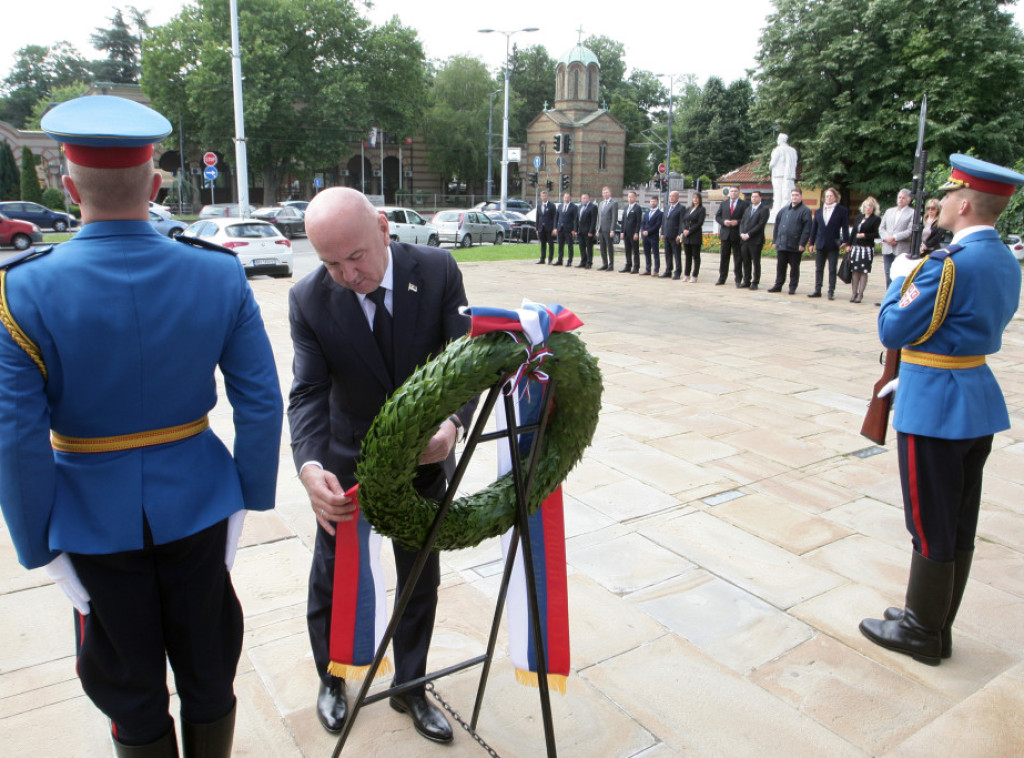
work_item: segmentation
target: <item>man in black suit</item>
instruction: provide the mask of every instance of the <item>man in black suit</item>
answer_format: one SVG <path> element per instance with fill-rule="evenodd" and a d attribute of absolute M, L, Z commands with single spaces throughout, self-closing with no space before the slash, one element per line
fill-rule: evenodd
<path fill-rule="evenodd" d="M 566 265 L 571 267 L 574 253 L 575 238 L 578 224 L 578 206 L 572 202 L 570 193 L 566 192 L 563 195 L 563 201 L 556 210 L 554 233 L 558 241 L 558 260 L 554 265 L 559 266 L 563 265 L 563 254 L 564 246 L 568 244 L 568 259 Z"/>
<path fill-rule="evenodd" d="M 414 370 L 468 330 L 470 320 L 457 312 L 467 301 L 460 271 L 450 254 L 439 249 L 390 241 L 388 222 L 361 193 L 345 187 L 320 191 L 306 211 L 307 234 L 323 265 L 295 285 L 289 295 L 291 333 L 294 346 L 293 379 L 288 412 L 294 461 L 316 517 L 317 527 L 307 609 L 307 624 L 320 684 L 316 709 L 322 725 L 332 733 L 342 730 L 346 713 L 344 680 L 328 674 L 335 552 L 335 523 L 351 519 L 356 506 L 343 494 L 352 485 L 363 438 L 384 401 Z M 395 680 L 399 684 L 424 675 L 436 610 L 439 564 L 436 552 L 429 560 L 394 636 Z M 472 404 L 442 423 L 421 457 L 414 486 L 426 497 L 442 498 L 454 465 L 453 448 L 458 434 L 472 418 Z M 411 714 L 417 732 L 433 741 L 451 742 L 453 733 L 442 712 L 426 701 L 422 686 L 391 698 L 392 708 Z M 399 594 L 408 577 L 417 554 L 394 545 Z"/>
<path fill-rule="evenodd" d="M 658 276 L 660 269 L 659 238 L 663 220 L 663 213 L 659 206 L 658 196 L 650 198 L 650 207 L 644 213 L 641 230 L 641 235 L 643 240 L 645 260 L 645 271 L 642 275 L 652 275 L 651 263 L 652 251 L 654 260 L 653 275 Z"/>
<path fill-rule="evenodd" d="M 580 266 L 590 269 L 593 264 L 593 248 L 597 231 L 598 207 L 590 202 L 589 194 L 582 192 L 579 212 L 578 231 L 578 238 L 580 243 L 582 260 Z"/>
<path fill-rule="evenodd" d="M 739 188 L 734 187 L 729 189 L 729 198 L 720 205 L 716 214 L 716 221 L 720 227 L 721 248 L 719 278 L 715 285 L 723 285 L 728 277 L 731 257 L 733 260 L 735 281 L 737 288 L 742 286 L 741 256 L 740 247 L 741 240 L 740 236 L 739 225 L 747 206 L 746 202 L 740 198 Z"/>
<path fill-rule="evenodd" d="M 742 271 L 742 280 L 740 287 L 758 290 L 761 271 L 761 256 L 765 240 L 765 229 L 769 215 L 769 210 L 762 202 L 761 193 L 755 190 L 751 194 L 751 200 L 742 217 L 739 228 L 741 242 L 740 248 Z"/>
<path fill-rule="evenodd" d="M 820 299 L 826 259 L 829 266 L 829 280 L 828 299 L 833 301 L 837 274 L 837 266 L 840 247 L 845 249 L 849 242 L 849 218 L 847 209 L 838 204 L 839 194 L 837 190 L 831 187 L 825 190 L 823 206 L 813 213 L 809 248 L 815 255 L 815 289 L 807 296 Z"/>
<path fill-rule="evenodd" d="M 638 205 L 636 192 L 630 191 L 627 196 L 627 207 L 624 212 L 622 227 L 622 239 L 625 256 L 625 267 L 619 272 L 639 274 L 640 234 L 640 229 L 642 221 L 642 208 Z"/>
<path fill-rule="evenodd" d="M 665 211 L 661 236 L 665 244 L 665 270 L 659 278 L 672 278 L 678 280 L 681 275 L 682 266 L 681 259 L 681 235 L 684 212 L 683 206 L 679 201 L 679 192 L 673 190 L 669 195 L 669 208 Z"/>
<path fill-rule="evenodd" d="M 555 205 L 549 201 L 547 192 L 543 190 L 540 194 L 540 202 L 536 210 L 536 228 L 539 238 L 541 255 L 538 264 L 544 264 L 547 255 L 547 263 L 554 264 L 554 240 L 551 235 L 555 228 L 555 220 L 556 212 Z"/>

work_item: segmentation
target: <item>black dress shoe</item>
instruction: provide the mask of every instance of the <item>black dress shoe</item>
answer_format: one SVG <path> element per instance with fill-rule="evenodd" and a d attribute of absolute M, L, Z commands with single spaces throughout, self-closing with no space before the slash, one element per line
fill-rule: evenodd
<path fill-rule="evenodd" d="M 834 300 L 834 292 L 830 291 L 828 293 L 828 300 Z"/>
<path fill-rule="evenodd" d="M 678 270 L 674 272 L 672 276 L 673 280 L 679 280 L 681 275 L 679 271 Z"/>
<path fill-rule="evenodd" d="M 631 271 L 632 274 L 639 274 L 639 269 L 638 267 L 634 267 Z"/>
<path fill-rule="evenodd" d="M 586 268 L 586 264 L 585 263 L 581 261 L 576 267 L 579 268 Z M 572 263 L 568 264 L 571 265 L 571 264 Z"/>
<path fill-rule="evenodd" d="M 749 282 L 737 282 L 736 285 L 737 288 L 749 288 L 750 286 Z"/>
<path fill-rule="evenodd" d="M 607 264 L 603 264 L 597 269 L 600 271 L 605 271 L 607 268 Z"/>
<path fill-rule="evenodd" d="M 624 268 L 619 270 L 619 273 L 630 273 L 632 269 L 628 266 Z"/>
<path fill-rule="evenodd" d="M 821 297 L 821 293 L 818 289 L 807 295 L 810 298 L 819 298 Z"/>
<path fill-rule="evenodd" d="M 545 263 L 545 259 L 541 258 L 543 259 L 538 260 L 536 263 L 540 265 L 544 265 Z"/>
<path fill-rule="evenodd" d="M 715 282 L 716 287 L 717 286 L 720 286 L 725 284 L 725 280 L 723 279 L 721 279 Z"/>
<path fill-rule="evenodd" d="M 777 285 L 772 287 L 767 290 L 770 293 L 781 293 L 782 289 L 782 287 Z"/>
<path fill-rule="evenodd" d="M 390 697 L 390 704 L 393 709 L 402 713 L 408 713 L 411 717 L 416 731 L 422 736 L 430 740 L 441 743 L 448 743 L 452 741 L 453 737 L 451 726 L 441 711 L 436 707 L 429 703 L 423 695 L 406 694 Z"/>
<path fill-rule="evenodd" d="M 553 262 L 549 265 L 559 266 L 562 266 L 563 264 L 562 260 L 557 260 L 559 261 Z"/>
<path fill-rule="evenodd" d="M 759 288 L 757 284 L 750 284 L 749 287 L 750 290 L 758 290 L 758 288 Z"/>
<path fill-rule="evenodd" d="M 328 732 L 336 734 L 342 731 L 347 713 L 347 705 L 345 691 L 345 680 L 333 676 L 329 685 L 325 684 L 321 681 L 319 688 L 317 700 L 317 713 L 319 721 Z"/>

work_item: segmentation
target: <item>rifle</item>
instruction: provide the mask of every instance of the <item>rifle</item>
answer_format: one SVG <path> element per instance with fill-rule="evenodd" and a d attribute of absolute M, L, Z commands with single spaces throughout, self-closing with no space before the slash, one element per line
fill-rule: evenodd
<path fill-rule="evenodd" d="M 900 351 L 896 349 L 886 349 L 884 356 L 882 375 L 873 387 L 872 396 L 861 429 L 861 435 L 880 445 L 885 445 L 888 423 L 888 419 L 892 404 L 894 393 L 890 392 L 884 398 L 877 395 L 887 384 L 898 376 L 900 361 Z M 915 156 L 912 192 L 914 212 L 910 242 L 910 257 L 919 257 L 923 234 L 923 212 L 926 195 L 924 184 L 927 167 L 927 152 L 923 147 L 927 109 L 927 94 L 922 99 Z"/>

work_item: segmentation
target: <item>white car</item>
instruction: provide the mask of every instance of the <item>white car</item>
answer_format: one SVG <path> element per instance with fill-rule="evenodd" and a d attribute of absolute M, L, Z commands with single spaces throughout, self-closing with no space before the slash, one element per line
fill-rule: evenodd
<path fill-rule="evenodd" d="M 271 224 L 260 220 L 231 217 L 205 219 L 192 224 L 183 232 L 183 236 L 196 237 L 232 249 L 244 266 L 247 277 L 264 274 L 277 278 L 288 278 L 292 276 L 293 266 L 293 253 L 290 242 Z"/>
<path fill-rule="evenodd" d="M 1017 260 L 1024 261 L 1024 240 L 1022 240 L 1022 236 L 1018 234 L 1009 234 L 1004 237 L 1003 241 Z"/>
<path fill-rule="evenodd" d="M 399 242 L 424 245 L 435 247 L 439 245 L 440 240 L 437 228 L 413 210 L 405 208 L 385 206 L 378 209 L 388 220 L 391 239 Z"/>

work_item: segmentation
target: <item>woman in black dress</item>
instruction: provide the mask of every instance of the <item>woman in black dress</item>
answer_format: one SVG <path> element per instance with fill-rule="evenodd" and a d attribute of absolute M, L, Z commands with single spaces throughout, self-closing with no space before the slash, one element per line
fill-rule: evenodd
<path fill-rule="evenodd" d="M 700 255 L 702 243 L 703 228 L 706 212 L 700 192 L 693 192 L 691 207 L 687 211 L 682 221 L 682 227 L 681 238 L 685 254 L 685 265 L 683 281 L 690 282 L 697 282 L 701 260 Z"/>
<path fill-rule="evenodd" d="M 875 247 L 875 242 L 878 237 L 881 220 L 877 200 L 870 196 L 861 203 L 861 212 L 851 226 L 851 247 L 849 255 L 852 277 L 852 295 L 850 302 L 861 303 L 871 268 Z"/>

